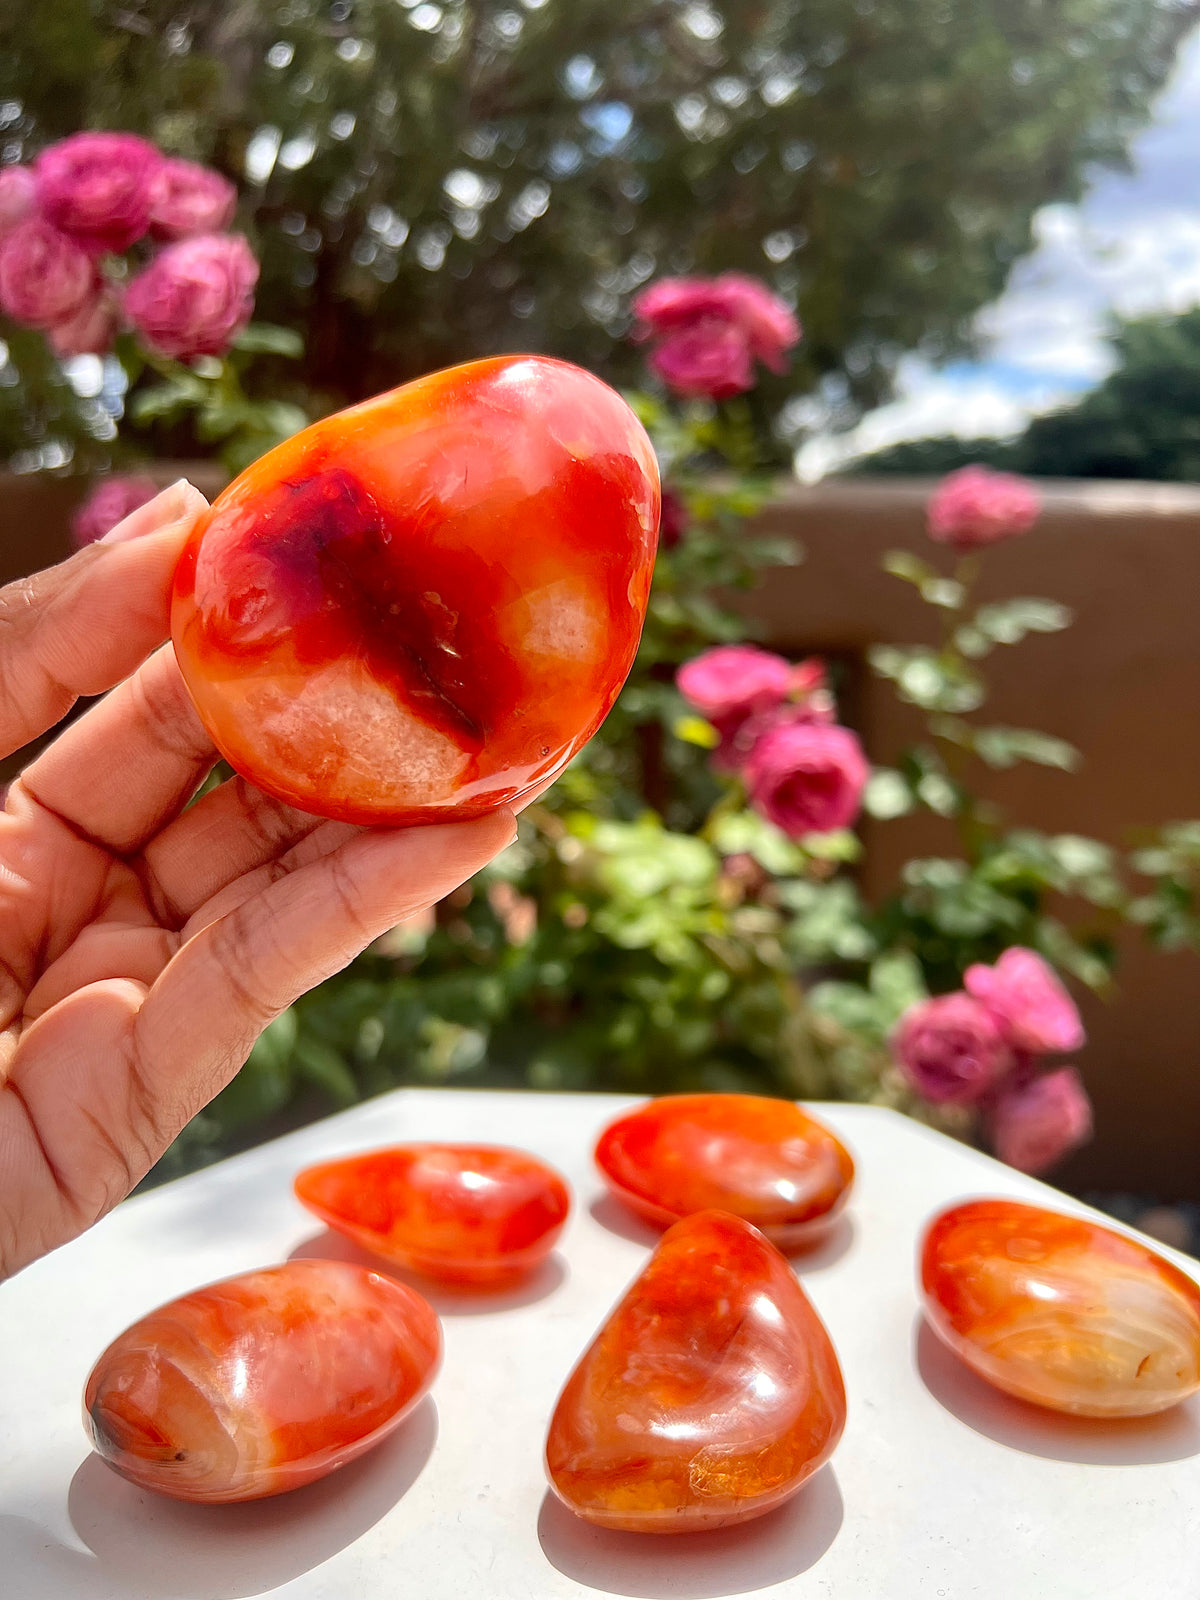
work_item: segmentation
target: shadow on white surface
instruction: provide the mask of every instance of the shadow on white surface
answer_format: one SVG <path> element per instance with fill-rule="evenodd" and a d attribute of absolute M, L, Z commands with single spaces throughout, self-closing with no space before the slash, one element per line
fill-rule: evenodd
<path fill-rule="evenodd" d="M 608 1231 L 648 1249 L 654 1249 L 665 1230 L 643 1219 L 610 1194 L 604 1194 L 591 1201 L 589 1212 L 593 1219 Z M 853 1221 L 844 1212 L 834 1223 L 827 1234 L 812 1246 L 784 1252 L 797 1272 L 801 1275 L 831 1266 L 841 1259 L 851 1247 L 855 1238 Z"/>
<path fill-rule="evenodd" d="M 360 1247 L 352 1240 L 332 1229 L 326 1229 L 295 1246 L 287 1259 L 323 1259 L 362 1265 L 386 1274 L 411 1287 L 424 1297 L 439 1315 L 450 1316 L 482 1314 L 514 1309 L 535 1303 L 551 1295 L 567 1280 L 567 1267 L 561 1255 L 553 1252 L 529 1276 L 510 1288 L 485 1290 L 447 1286 L 405 1269 Z"/>
<path fill-rule="evenodd" d="M 944 1345 L 922 1316 L 915 1324 L 915 1357 L 918 1374 L 934 1398 L 972 1430 L 1013 1449 L 1049 1459 L 1089 1465 L 1133 1465 L 1179 1461 L 1200 1453 L 1200 1422 L 1193 1401 L 1144 1418 L 1106 1419 L 1077 1417 L 1037 1407 L 1000 1392 L 975 1374 Z"/>
<path fill-rule="evenodd" d="M 398 1432 L 366 1456 L 315 1484 L 275 1498 L 239 1505 L 195 1506 L 152 1495 L 122 1480 L 93 1453 L 79 1467 L 69 1489 L 68 1510 L 74 1530 L 91 1555 L 52 1542 L 41 1532 L 41 1581 L 12 1591 L 15 1600 L 181 1600 L 245 1600 L 271 1592 L 332 1558 L 386 1516 L 417 1479 L 434 1449 L 438 1428 L 436 1407 L 428 1396 Z"/>
<path fill-rule="evenodd" d="M 810 1247 L 784 1251 L 797 1274 L 801 1276 L 827 1268 L 837 1263 L 852 1247 L 855 1237 L 855 1229 L 851 1216 L 843 1212 L 834 1222 L 827 1233 Z"/>
<path fill-rule="evenodd" d="M 704 1533 L 663 1536 L 618 1532 L 597 1528 L 576 1517 L 548 1490 L 539 1515 L 538 1536 L 545 1558 L 564 1575 L 591 1589 L 636 1600 L 711 1600 L 753 1593 L 786 1582 L 811 1569 L 833 1544 L 843 1522 L 843 1501 L 831 1466 L 826 1466 L 790 1501 L 777 1510 L 740 1526 Z"/>
<path fill-rule="evenodd" d="M 652 1224 L 635 1213 L 609 1193 L 605 1193 L 592 1200 L 589 1206 L 590 1216 L 610 1233 L 652 1250 L 661 1238 L 665 1230 Z"/>

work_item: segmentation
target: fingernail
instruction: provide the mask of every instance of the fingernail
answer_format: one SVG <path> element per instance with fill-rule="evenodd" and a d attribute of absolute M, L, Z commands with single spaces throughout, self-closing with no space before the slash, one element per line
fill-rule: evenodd
<path fill-rule="evenodd" d="M 97 542 L 107 546 L 131 541 L 158 530 L 206 507 L 207 502 L 201 492 L 185 478 L 181 478 L 162 490 L 148 502 L 128 515 Z"/>

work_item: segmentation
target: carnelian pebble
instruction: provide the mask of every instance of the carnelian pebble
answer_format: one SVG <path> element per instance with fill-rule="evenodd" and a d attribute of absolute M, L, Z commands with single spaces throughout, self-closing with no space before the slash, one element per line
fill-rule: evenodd
<path fill-rule="evenodd" d="M 793 1102 L 749 1095 L 712 1093 L 660 1097 L 611 1123 L 603 1132 L 595 1150 L 596 1163 L 613 1193 L 646 1219 L 665 1226 L 692 1212 L 712 1208 L 725 1210 L 755 1225 L 780 1249 L 800 1248 L 822 1237 L 844 1207 L 854 1175 L 853 1158 L 832 1132 Z"/>
<path fill-rule="evenodd" d="M 384 1258 L 443 1282 L 476 1286 L 501 1285 L 530 1272 L 547 1256 L 561 1233 L 569 1211 L 569 1190 L 558 1172 L 530 1154 L 511 1148 L 460 1144 L 414 1143 L 371 1151 L 304 1169 L 295 1179 L 295 1193 L 304 1205 L 334 1228 Z"/>
<path fill-rule="evenodd" d="M 311 425 L 251 465 L 198 521 L 175 574 L 171 637 L 185 682 L 215 746 L 238 771 L 270 794 L 310 811 L 351 822 L 400 824 L 475 816 L 520 802 L 559 773 L 604 719 L 633 663 L 648 600 L 659 514 L 659 476 L 650 440 L 622 397 L 578 367 L 533 355 L 476 361 L 432 375 Z"/>
<path fill-rule="evenodd" d="M 1065 1412 L 1098 1417 L 1135 1417 L 1161 1411 L 1200 1389 L 1200 1288 L 1192 1279 L 1143 1243 L 1089 1220 L 1007 1200 L 978 1200 L 955 1206 L 935 1217 L 927 1229 L 920 1258 L 925 1315 L 933 1329 L 968 1366 L 998 1388 L 1027 1401 Z"/>
<path fill-rule="evenodd" d="M 407 1286 L 357 1265 L 299 1259 L 277 1267 L 242 1274 L 189 1293 L 149 1313 L 121 1334 L 101 1355 L 87 1381 L 84 1399 L 85 1421 L 96 1452 L 121 1475 L 139 1486 L 178 1499 L 201 1502 L 243 1501 L 279 1494 L 324 1476 L 367 1451 L 393 1431 L 427 1391 L 441 1361 L 441 1331 L 429 1303 Z"/>
<path fill-rule="evenodd" d="M 840 1366 L 828 1334 L 781 1253 L 752 1226 L 726 1213 L 711 1211 L 689 1216 L 672 1227 L 572 1372 L 557 1403 L 547 1438 L 546 1468 L 555 1493 L 577 1516 L 603 1527 L 637 1532 L 674 1533 L 708 1530 L 759 1516 L 788 1499 L 831 1455 L 843 1431 L 847 1407 Z"/>

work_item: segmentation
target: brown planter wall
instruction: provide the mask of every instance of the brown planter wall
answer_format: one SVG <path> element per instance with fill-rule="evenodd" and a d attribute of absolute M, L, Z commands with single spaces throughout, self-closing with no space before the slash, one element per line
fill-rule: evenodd
<path fill-rule="evenodd" d="M 995 720 L 1042 728 L 1071 740 L 1085 752 L 1086 769 L 1075 777 L 1027 766 L 995 776 L 995 794 L 1016 822 L 1125 843 L 1131 827 L 1200 815 L 1200 631 L 1194 618 L 1200 597 L 1200 488 L 1145 484 L 1065 483 L 1046 487 L 1046 511 L 1035 533 L 989 553 L 983 596 L 1048 595 L 1075 608 L 1077 624 L 1064 635 L 1034 637 L 1014 650 L 998 650 L 989 662 Z M 1144 1189 L 1168 1197 L 1200 1197 L 1200 963 L 1193 955 L 1157 955 L 1132 937 L 1124 939 L 1118 997 L 1110 1004 L 1084 999 L 1090 1042 L 1081 1060 L 1097 1106 L 1097 1141 L 1061 1175 L 1068 1183 Z M 929 550 L 922 527 L 928 483 L 881 479 L 786 487 L 763 521 L 807 548 L 805 563 L 776 573 L 747 606 L 766 625 L 770 642 L 789 653 L 824 650 L 861 663 L 867 645 L 877 641 L 912 642 L 928 636 L 929 614 L 906 586 L 878 570 L 883 551 L 898 546 Z M 80 490 L 76 482 L 0 475 L 0 581 L 23 575 L 69 554 L 68 516 Z M 863 885 L 871 895 L 887 889 L 907 855 L 954 851 L 953 838 L 929 819 L 867 827 Z M 849 712 L 877 761 L 890 762 L 914 730 L 913 716 L 865 672 L 852 672 Z M 211 466 L 162 463 L 154 471 L 164 484 L 184 472 L 211 494 L 221 482 Z M 16 758 L 0 766 L 0 780 L 21 766 Z"/>
<path fill-rule="evenodd" d="M 1034 636 L 1013 649 L 998 649 L 986 664 L 995 693 L 988 710 L 997 722 L 1040 728 L 1070 740 L 1084 752 L 1084 768 L 1075 776 L 1025 765 L 994 776 L 994 793 L 1013 822 L 1128 844 L 1132 827 L 1200 816 L 1200 488 L 1152 483 L 1068 483 L 1046 485 L 1044 516 L 1034 532 L 988 553 L 982 598 L 1043 594 L 1073 607 L 1076 624 L 1063 634 Z M 1171 1197 L 1200 1197 L 1200 959 L 1149 951 L 1136 936 L 1123 934 L 1117 996 L 1109 1003 L 1084 998 L 1090 1041 L 1080 1060 L 1096 1102 L 1097 1139 L 1060 1174 L 1067 1184 L 1139 1189 Z M 774 532 L 791 535 L 808 551 L 804 564 L 778 572 L 747 604 L 775 646 L 789 653 L 830 650 L 861 660 L 869 643 L 930 640 L 930 612 L 904 583 L 879 571 L 882 554 L 897 545 L 933 554 L 922 527 L 928 482 L 865 478 L 788 489 L 764 519 Z M 933 818 L 867 826 L 863 887 L 872 895 L 894 884 L 903 861 L 912 854 L 955 853 L 951 830 Z M 917 727 L 915 712 L 898 705 L 888 685 L 856 673 L 850 712 L 876 762 L 891 763 Z"/>

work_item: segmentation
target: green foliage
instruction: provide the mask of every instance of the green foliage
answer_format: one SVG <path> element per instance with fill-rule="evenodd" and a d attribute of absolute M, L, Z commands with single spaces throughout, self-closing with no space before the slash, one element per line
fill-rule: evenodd
<path fill-rule="evenodd" d="M 855 461 L 847 470 L 857 473 L 941 474 L 974 462 L 1036 476 L 1137 479 L 1200 482 L 1200 308 L 1173 315 L 1118 321 L 1111 337 L 1115 370 L 1075 405 L 1033 419 L 1017 440 L 964 440 L 952 437 L 912 440 Z"/>
<path fill-rule="evenodd" d="M 585 0 L 541 5 L 494 0 L 299 0 L 282 7 L 265 0 L 30 1 L 0 13 L 0 91 L 8 160 L 85 126 L 133 128 L 185 156 L 214 162 L 244 186 L 243 220 L 263 261 L 259 313 L 303 334 L 307 354 L 296 404 L 320 412 L 458 359 L 517 348 L 551 351 L 628 382 L 641 364 L 626 340 L 629 293 L 656 274 L 735 268 L 764 273 L 796 304 L 807 334 L 791 377 L 767 379 L 750 404 L 762 438 L 786 397 L 824 385 L 824 399 L 843 420 L 883 398 L 900 352 L 918 347 L 935 359 L 965 347 L 969 314 L 995 295 L 1030 238 L 1030 217 L 1044 202 L 1074 197 L 1092 164 L 1120 162 L 1197 8 L 1177 0 L 889 0 L 889 4 L 780 0 L 719 8 L 699 0 Z M 0 388 L 0 450 L 38 448 L 52 438 L 101 455 L 79 407 L 66 416 Z M 183 426 L 161 436 L 176 456 L 204 446 Z M 253 392 L 279 395 L 288 376 L 265 370 Z"/>

